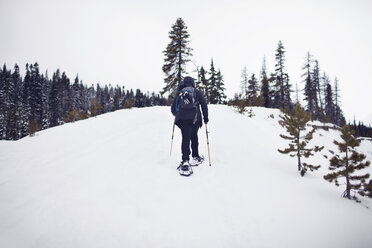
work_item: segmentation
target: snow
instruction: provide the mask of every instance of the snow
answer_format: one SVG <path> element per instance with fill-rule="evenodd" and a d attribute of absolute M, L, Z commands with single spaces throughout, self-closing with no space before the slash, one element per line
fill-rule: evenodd
<path fill-rule="evenodd" d="M 311 144 L 324 145 L 324 150 L 308 161 L 323 165 L 320 170 L 301 177 L 297 170 L 296 159 L 279 153 L 276 149 L 286 147 L 286 142 L 278 136 L 285 131 L 278 123 L 280 111 L 271 109 L 253 108 L 255 116 L 251 118 L 237 113 L 231 107 L 210 105 L 209 135 L 212 166 L 208 166 L 208 161 L 194 169 L 192 177 L 180 177 L 176 169 L 181 158 L 180 145 L 182 136 L 176 127 L 172 156 L 169 156 L 173 118 L 168 107 L 155 107 L 139 109 L 122 110 L 39 132 L 35 137 L 27 137 L 16 142 L 0 141 L 0 247 L 203 247 L 371 247 L 372 213 L 372 201 L 364 198 L 360 204 L 339 197 L 344 189 L 333 185 L 322 178 L 328 171 L 328 161 L 324 156 L 332 157 L 330 150 L 337 152 L 337 148 L 332 142 L 340 136 L 337 130 L 317 130 Z M 200 153 L 208 157 L 204 125 L 199 132 Z M 359 148 L 372 161 L 372 141 L 364 140 Z"/>

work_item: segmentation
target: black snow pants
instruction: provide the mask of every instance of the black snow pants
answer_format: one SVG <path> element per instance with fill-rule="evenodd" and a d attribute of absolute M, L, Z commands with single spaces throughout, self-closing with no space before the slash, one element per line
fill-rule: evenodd
<path fill-rule="evenodd" d="M 198 149 L 198 137 L 197 133 L 200 126 L 199 124 L 193 124 L 193 120 L 180 120 L 177 122 L 177 126 L 181 129 L 182 137 L 182 143 L 181 147 L 182 151 L 182 161 L 187 161 L 189 160 L 190 152 L 190 142 L 191 140 L 192 157 L 197 157 L 199 156 Z"/>

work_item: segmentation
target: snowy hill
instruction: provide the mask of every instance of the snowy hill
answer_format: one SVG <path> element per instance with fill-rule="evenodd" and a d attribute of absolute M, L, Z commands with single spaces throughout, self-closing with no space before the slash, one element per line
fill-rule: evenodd
<path fill-rule="evenodd" d="M 168 107 L 158 107 L 124 110 L 42 131 L 32 138 L 28 137 L 15 142 L 0 141 L 0 247 L 7 247 L 219 247 L 372 247 L 372 201 L 366 199 L 360 204 L 341 198 L 342 188 L 338 188 L 321 178 L 328 171 L 328 163 L 324 155 L 330 157 L 330 150 L 338 151 L 331 142 L 340 135 L 334 130 L 320 130 L 315 133 L 313 143 L 326 146 L 322 153 L 310 160 L 323 164 L 321 169 L 302 178 L 296 169 L 296 159 L 280 154 L 276 149 L 285 147 L 285 141 L 278 136 L 285 131 L 278 123 L 279 110 L 252 108 L 255 114 L 253 118 L 238 114 L 226 106 L 210 106 L 210 122 L 209 126 L 212 163 L 211 168 L 206 163 L 194 169 L 194 175 L 188 178 L 179 176 L 176 170 L 181 157 L 180 150 L 181 135 L 178 129 L 175 134 L 173 153 L 169 158 L 170 142 L 173 118 Z M 200 154 L 207 155 L 204 125 L 199 132 Z M 372 142 L 363 141 L 360 149 L 372 161 Z"/>

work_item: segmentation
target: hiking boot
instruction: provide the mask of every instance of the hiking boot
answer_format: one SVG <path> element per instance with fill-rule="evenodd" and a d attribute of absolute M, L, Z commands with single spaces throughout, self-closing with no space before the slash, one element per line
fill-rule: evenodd
<path fill-rule="evenodd" d="M 193 172 L 190 164 L 189 161 L 182 161 L 177 169 L 178 169 L 180 174 L 184 176 L 190 176 Z"/>
<path fill-rule="evenodd" d="M 197 157 L 193 157 L 190 163 L 191 166 L 197 166 L 201 164 L 202 162 L 203 164 L 204 158 L 203 156 L 195 156 Z"/>

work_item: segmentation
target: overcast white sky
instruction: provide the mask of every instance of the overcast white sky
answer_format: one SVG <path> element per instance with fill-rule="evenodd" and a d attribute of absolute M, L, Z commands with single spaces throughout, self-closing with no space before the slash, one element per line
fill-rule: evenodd
<path fill-rule="evenodd" d="M 348 119 L 365 120 L 369 114 L 372 123 L 371 97 L 372 85 L 370 74 L 372 66 L 372 1 L 364 0 L 291 0 L 272 1 L 266 0 L 230 0 L 185 1 L 167 0 L 158 1 L 142 0 L 131 1 L 121 0 L 88 0 L 84 1 L 74 0 L 55 1 L 51 0 L 14 0 L 10 1 L 0 0 L 0 64 L 6 63 L 11 68 L 17 62 L 23 69 L 26 63 L 39 62 L 42 71 L 48 69 L 50 73 L 59 68 L 72 79 L 78 74 L 85 84 L 99 83 L 104 84 L 124 85 L 128 88 L 139 88 L 143 90 L 158 91 L 164 86 L 162 68 L 164 57 L 162 53 L 169 42 L 168 33 L 178 17 L 182 17 L 187 24 L 191 39 L 190 46 L 194 49 L 192 58 L 195 64 L 202 65 L 208 70 L 211 57 L 224 76 L 228 96 L 232 97 L 234 93 L 239 91 L 242 70 L 246 65 L 249 73 L 259 73 L 264 55 L 270 72 L 274 70 L 274 55 L 279 39 L 283 42 L 286 52 L 286 65 L 293 85 L 301 80 L 302 68 L 308 51 L 319 61 L 322 71 L 327 72 L 332 80 L 337 76 L 340 83 L 342 107 Z M 192 72 L 194 66 L 190 64 L 187 69 Z M 304 88 L 302 82 L 298 88 Z"/>

